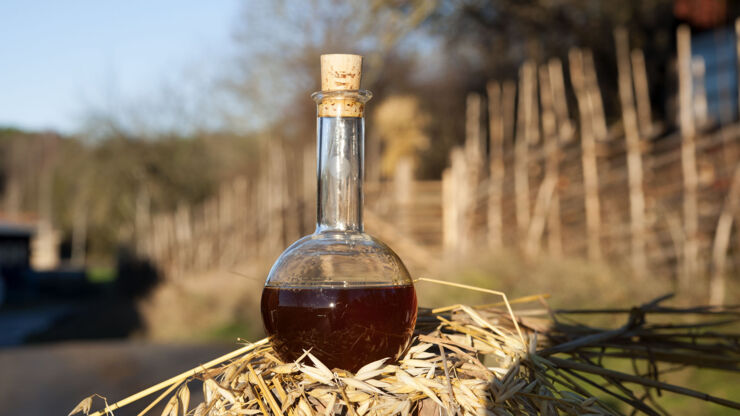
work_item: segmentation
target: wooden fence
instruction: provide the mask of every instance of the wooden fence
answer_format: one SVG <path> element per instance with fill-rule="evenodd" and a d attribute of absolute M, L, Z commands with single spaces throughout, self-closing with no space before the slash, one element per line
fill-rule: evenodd
<path fill-rule="evenodd" d="M 366 184 L 366 228 L 394 247 L 415 272 L 435 266 L 442 258 L 473 255 L 483 250 L 514 249 L 531 258 L 545 252 L 552 256 L 584 256 L 593 260 L 629 265 L 636 275 L 658 274 L 674 276 L 685 289 L 708 275 L 712 302 L 724 301 L 725 274 L 740 271 L 740 233 L 732 231 L 740 216 L 740 124 L 712 128 L 700 123 L 702 96 L 692 63 L 689 29 L 681 26 L 677 32 L 678 131 L 670 132 L 652 120 L 644 56 L 640 50 L 630 50 L 626 30 L 615 31 L 621 118 L 608 126 L 592 55 L 588 50 L 570 50 L 567 65 L 555 58 L 540 64 L 530 61 L 523 63 L 517 81 L 489 81 L 485 96 L 469 94 L 464 145 L 453 148 L 441 181 L 414 181 L 411 163 L 402 159 L 392 181 Z M 224 185 L 214 197 L 197 207 L 182 207 L 175 212 L 149 215 L 144 194 L 137 214 L 136 245 L 140 253 L 149 257 L 171 277 L 216 267 L 228 267 L 254 259 L 271 259 L 298 237 L 313 231 L 315 220 L 315 147 L 290 152 L 278 142 L 269 143 L 260 176 L 238 179 Z M 568 109 L 568 96 L 575 96 L 576 108 Z"/>

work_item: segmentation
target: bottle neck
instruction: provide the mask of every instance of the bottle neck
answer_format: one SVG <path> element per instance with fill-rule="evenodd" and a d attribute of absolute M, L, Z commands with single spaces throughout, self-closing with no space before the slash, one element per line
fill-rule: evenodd
<path fill-rule="evenodd" d="M 317 174 L 318 179 L 317 232 L 363 232 L 363 194 L 362 185 L 364 174 L 364 117 L 318 117 L 317 124 L 318 155 Z"/>

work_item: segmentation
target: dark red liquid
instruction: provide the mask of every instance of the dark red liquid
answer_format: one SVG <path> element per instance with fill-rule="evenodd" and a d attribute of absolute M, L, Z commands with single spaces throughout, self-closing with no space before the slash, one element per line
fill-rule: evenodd
<path fill-rule="evenodd" d="M 417 314 L 417 302 L 413 285 L 353 288 L 283 288 L 265 287 L 262 296 L 261 305 L 263 321 L 267 332 L 270 336 L 273 347 L 282 360 L 288 362 L 296 360 L 306 349 L 330 368 L 340 368 L 354 372 L 367 363 L 386 357 L 395 360 L 406 349 L 412 336 Z"/>

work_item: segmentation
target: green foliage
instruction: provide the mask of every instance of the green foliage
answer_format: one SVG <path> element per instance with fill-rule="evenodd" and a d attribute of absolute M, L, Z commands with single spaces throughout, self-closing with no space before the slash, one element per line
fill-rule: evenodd
<path fill-rule="evenodd" d="M 135 220 L 137 199 L 146 196 L 152 213 L 174 210 L 178 204 L 192 204 L 204 200 L 226 179 L 241 173 L 247 174 L 258 143 L 252 139 L 229 135 L 204 135 L 196 137 L 168 137 L 151 140 L 121 136 L 112 136 L 88 142 L 77 137 L 63 137 L 53 134 L 27 132 L 11 129 L 0 129 L 0 174 L 0 211 L 12 210 L 44 217 L 49 214 L 52 225 L 62 231 L 63 239 L 69 239 L 75 219 L 81 215 L 87 218 L 88 241 L 90 253 L 94 258 L 111 259 L 119 245 L 132 235 Z M 12 203 L 9 189 L 13 185 L 18 191 L 17 201 Z M 48 206 L 48 214 L 43 209 Z"/>
<path fill-rule="evenodd" d="M 109 283 L 115 281 L 116 277 L 116 272 L 114 268 L 108 267 L 90 267 L 87 269 L 86 276 L 88 281 L 94 283 Z"/>

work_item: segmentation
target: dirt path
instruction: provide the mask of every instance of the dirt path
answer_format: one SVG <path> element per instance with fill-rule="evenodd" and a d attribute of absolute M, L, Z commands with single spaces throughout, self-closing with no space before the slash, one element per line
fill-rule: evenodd
<path fill-rule="evenodd" d="M 83 398 L 94 393 L 101 394 L 113 402 L 181 372 L 187 370 L 237 348 L 238 344 L 228 345 L 162 345 L 122 341 L 80 342 L 0 349 L 0 416 L 29 415 L 66 415 Z M 135 415 L 149 402 L 145 401 L 115 412 L 116 416 Z M 193 389 L 194 400 L 202 399 L 195 396 L 199 389 Z"/>

